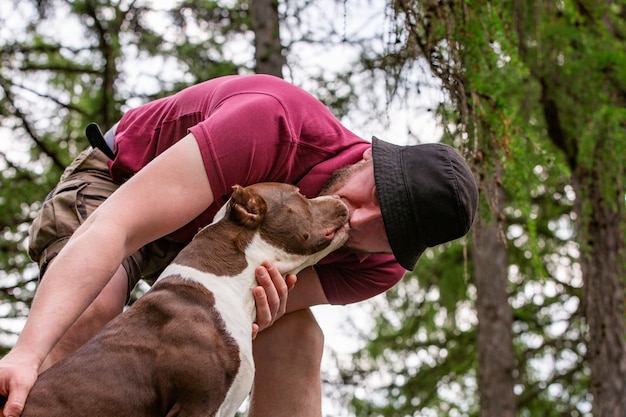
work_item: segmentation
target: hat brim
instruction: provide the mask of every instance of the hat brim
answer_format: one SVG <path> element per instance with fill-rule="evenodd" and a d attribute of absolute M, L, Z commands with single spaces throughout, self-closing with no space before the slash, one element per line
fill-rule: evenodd
<path fill-rule="evenodd" d="M 419 258 L 427 247 L 419 242 L 419 234 L 416 237 L 415 232 L 419 233 L 419 227 L 414 217 L 408 213 L 415 213 L 412 200 L 404 188 L 404 177 L 402 155 L 402 147 L 372 137 L 372 150 L 376 191 L 380 206 L 385 229 L 393 254 L 400 265 L 408 270 L 413 270 Z"/>

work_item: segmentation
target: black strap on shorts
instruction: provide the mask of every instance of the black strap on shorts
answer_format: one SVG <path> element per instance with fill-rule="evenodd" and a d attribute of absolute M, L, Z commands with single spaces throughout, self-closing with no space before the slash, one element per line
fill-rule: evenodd
<path fill-rule="evenodd" d="M 92 122 L 86 128 L 86 135 L 89 142 L 91 146 L 100 150 L 109 158 L 114 160 L 115 154 L 113 150 L 113 141 L 114 131 L 108 131 L 104 136 L 100 128 L 96 123 Z M 104 137 L 106 136 L 111 136 L 108 138 Z"/>

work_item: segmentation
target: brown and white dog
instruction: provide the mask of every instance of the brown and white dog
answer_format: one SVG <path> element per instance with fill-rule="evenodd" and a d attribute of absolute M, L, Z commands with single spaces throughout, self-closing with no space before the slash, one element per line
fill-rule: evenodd
<path fill-rule="evenodd" d="M 233 416 L 250 391 L 254 373 L 251 330 L 256 314 L 251 288 L 256 285 L 254 270 L 264 260 L 271 260 L 282 274 L 295 273 L 313 264 L 343 244 L 347 236 L 348 210 L 340 200 L 332 197 L 305 198 L 290 184 L 264 183 L 243 188 L 236 185 L 230 200 L 220 211 L 212 224 L 202 229 L 164 272 L 154 286 L 130 308 L 111 322 L 87 344 L 40 375 L 26 402 L 23 417 L 120 416 Z"/>

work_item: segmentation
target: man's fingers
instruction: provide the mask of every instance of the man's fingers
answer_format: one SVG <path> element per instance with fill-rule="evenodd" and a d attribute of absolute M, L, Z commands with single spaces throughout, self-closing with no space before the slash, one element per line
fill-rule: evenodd
<path fill-rule="evenodd" d="M 271 285 L 267 286 L 264 286 L 268 299 L 269 306 L 272 312 L 273 321 L 284 314 L 284 308 L 286 304 L 288 289 L 285 279 L 271 262 L 264 262 L 262 265 L 265 269 L 271 280 Z"/>
<path fill-rule="evenodd" d="M 254 323 L 252 325 L 252 338 L 253 340 L 256 339 L 257 336 L 259 331 L 259 327 L 258 324 Z"/>
<path fill-rule="evenodd" d="M 272 314 L 268 302 L 267 298 L 266 293 L 263 287 L 260 286 L 253 289 L 253 294 L 255 299 L 256 307 L 256 323 L 258 328 L 257 332 L 260 330 L 270 326 L 272 323 Z"/>
<path fill-rule="evenodd" d="M 257 312 L 256 324 L 258 328 L 253 327 L 253 337 L 258 332 L 270 326 L 279 318 L 286 313 L 286 309 L 288 292 L 294 287 L 297 279 L 296 275 L 291 274 L 284 278 L 275 266 L 270 262 L 266 261 L 254 271 L 259 285 L 253 289 L 253 293 L 255 300 Z"/>
<path fill-rule="evenodd" d="M 290 274 L 286 276 L 285 280 L 288 290 L 289 291 L 290 291 L 294 288 L 297 281 L 297 276 L 294 274 Z"/>
<path fill-rule="evenodd" d="M 19 417 L 23 410 L 27 397 L 37 378 L 37 368 L 25 360 L 19 358 L 19 353 L 17 361 L 11 354 L 15 351 L 10 351 L 2 360 L 0 367 L 0 400 L 5 404 L 0 404 L 0 408 L 4 417 Z"/>
<path fill-rule="evenodd" d="M 3 410 L 3 416 L 8 417 L 18 417 L 22 413 L 24 406 L 28 390 L 14 388 L 10 392 L 8 398 L 4 398 L 0 400 L 6 400 Z"/>

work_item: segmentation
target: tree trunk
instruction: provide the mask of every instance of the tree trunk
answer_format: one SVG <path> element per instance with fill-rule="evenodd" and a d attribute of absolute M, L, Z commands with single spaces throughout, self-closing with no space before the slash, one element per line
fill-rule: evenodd
<path fill-rule="evenodd" d="M 490 221 L 479 215 L 473 224 L 472 245 L 472 256 L 477 297 L 476 306 L 478 318 L 478 381 L 481 417 L 515 417 L 517 406 L 513 388 L 514 384 L 513 371 L 515 367 L 512 338 L 512 312 L 508 301 L 506 248 L 500 220 Z M 493 175 L 486 175 L 482 182 L 482 192 L 491 202 L 492 213 L 496 219 L 502 213 L 503 201 L 503 192 Z"/>
<path fill-rule="evenodd" d="M 580 263 L 584 279 L 584 293 L 585 313 L 589 330 L 588 359 L 591 371 L 591 392 L 593 396 L 593 413 L 595 417 L 619 417 L 626 416 L 626 348 L 624 314 L 624 299 L 626 295 L 624 279 L 624 238 L 622 230 L 623 214 L 623 192 L 617 196 L 617 201 L 608 201 L 602 193 L 598 179 L 606 177 L 598 173 L 584 173 L 581 168 L 573 173 L 572 181 L 577 195 L 576 206 L 577 212 L 582 221 L 579 241 L 581 245 Z M 606 167 L 597 167 L 594 169 L 606 169 Z M 585 200 L 577 196 L 587 196 Z"/>
<path fill-rule="evenodd" d="M 626 295 L 624 241 L 624 194 L 623 173 L 619 167 L 619 160 L 623 155 L 616 156 L 611 144 L 610 130 L 603 129 L 601 125 L 595 129 L 594 147 L 591 155 L 585 155 L 584 159 L 592 161 L 584 163 L 579 161 L 580 145 L 576 136 L 568 133 L 564 127 L 577 121 L 562 118 L 562 103 L 558 103 L 553 97 L 558 96 L 552 84 L 542 79 L 542 104 L 550 138 L 565 154 L 571 170 L 571 181 L 576 194 L 575 207 L 579 232 L 580 262 L 583 279 L 583 297 L 585 316 L 589 331 L 587 347 L 588 351 L 587 359 L 591 370 L 591 383 L 590 390 L 593 397 L 593 412 L 595 417 L 626 417 L 626 336 L 624 301 Z"/>
<path fill-rule="evenodd" d="M 278 0 L 255 0 L 250 2 L 250 6 L 252 14 L 252 27 L 255 34 L 255 51 L 256 73 L 268 74 L 282 77 L 282 69 L 286 62 L 285 58 L 282 53 L 282 46 L 280 38 L 279 23 L 278 4 Z"/>

